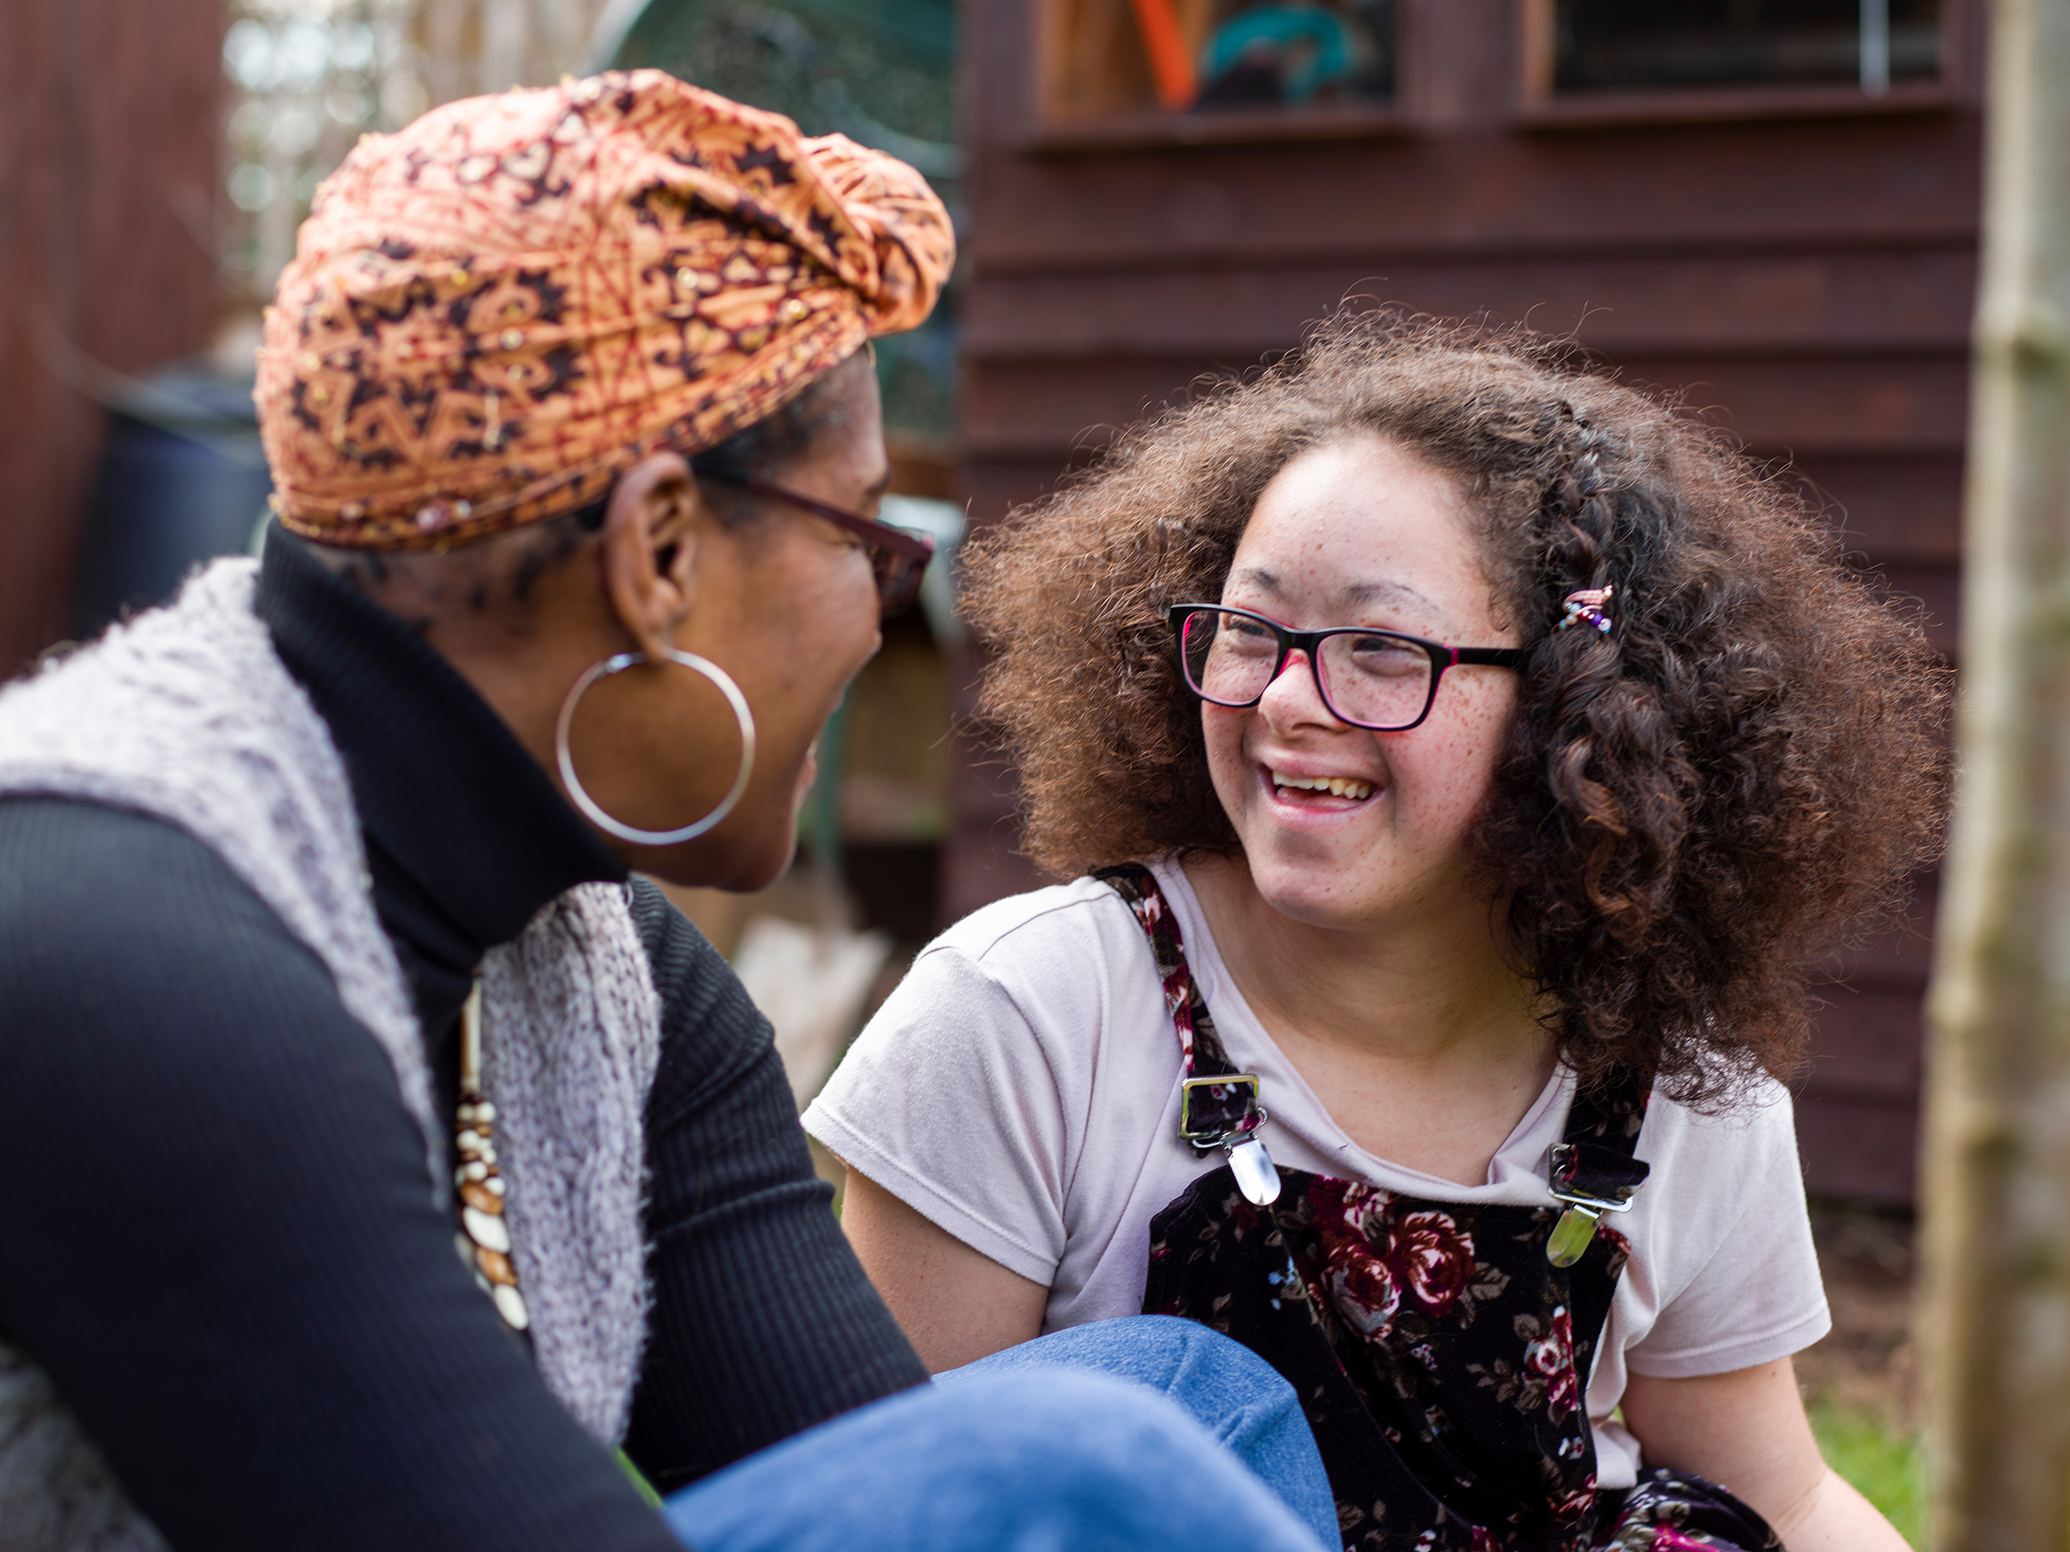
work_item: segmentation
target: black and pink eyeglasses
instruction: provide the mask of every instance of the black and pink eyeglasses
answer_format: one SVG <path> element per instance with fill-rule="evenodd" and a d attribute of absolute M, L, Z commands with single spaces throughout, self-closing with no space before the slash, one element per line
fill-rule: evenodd
<path fill-rule="evenodd" d="M 861 537 L 868 547 L 882 611 L 886 618 L 900 613 L 913 602 L 935 548 L 934 537 L 852 512 L 740 471 L 692 466 L 696 477 L 717 480 L 770 499 L 781 501 L 835 524 Z"/>
<path fill-rule="evenodd" d="M 1355 626 L 1300 633 L 1252 611 L 1197 604 L 1179 604 L 1167 611 L 1186 681 L 1193 694 L 1214 705 L 1237 709 L 1257 705 L 1295 651 L 1304 654 L 1325 707 L 1341 722 L 1373 731 L 1403 731 L 1418 726 L 1428 715 L 1445 670 L 1456 665 L 1478 665 L 1521 669 L 1527 649 L 1458 647 L 1390 631 Z"/>

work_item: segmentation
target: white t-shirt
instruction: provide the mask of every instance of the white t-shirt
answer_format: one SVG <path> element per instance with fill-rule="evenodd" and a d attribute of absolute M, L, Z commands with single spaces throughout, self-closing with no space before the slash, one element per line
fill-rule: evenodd
<path fill-rule="evenodd" d="M 1141 1312 L 1151 1219 L 1223 1156 L 1198 1154 L 1176 1136 L 1181 1059 L 1149 943 L 1128 906 L 1109 885 L 1083 878 L 983 907 L 934 941 L 870 1023 L 804 1118 L 806 1129 L 844 1161 L 951 1234 L 1011 1270 L 1049 1288 L 1044 1330 Z M 1726 1372 L 1796 1353 L 1831 1329 L 1810 1233 L 1787 1091 L 1768 1083 L 1731 1114 L 1706 1117 L 1656 1094 L 1635 1152 L 1652 1167 L 1631 1211 L 1613 1222 L 1632 1244 L 1587 1394 L 1603 1487 L 1630 1487 L 1640 1464 L 1636 1440 L 1610 1419 L 1631 1372 L 1670 1378 Z M 1444 1202 L 1545 1207 L 1547 1148 L 1563 1135 L 1573 1078 L 1563 1067 L 1494 1156 L 1484 1185 L 1465 1186 L 1400 1167 L 1353 1144 L 1266 1033 L 1229 977 L 1184 872 L 1169 861 L 1153 868 L 1183 935 L 1187 958 L 1232 1063 L 1259 1076 L 1270 1118 L 1262 1133 L 1277 1164 Z"/>

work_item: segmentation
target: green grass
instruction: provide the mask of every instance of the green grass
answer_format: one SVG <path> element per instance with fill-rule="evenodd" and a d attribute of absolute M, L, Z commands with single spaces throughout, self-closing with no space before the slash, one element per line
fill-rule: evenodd
<path fill-rule="evenodd" d="M 1845 1406 L 1826 1397 L 1812 1403 L 1808 1411 L 1819 1445 L 1828 1464 L 1874 1504 L 1915 1548 L 1923 1545 L 1925 1500 L 1922 1459 L 1918 1439 L 1895 1429 L 1881 1411 Z"/>
<path fill-rule="evenodd" d="M 623 1449 L 614 1452 L 617 1462 L 643 1501 L 651 1508 L 658 1509 L 663 1506 L 663 1499 Z"/>

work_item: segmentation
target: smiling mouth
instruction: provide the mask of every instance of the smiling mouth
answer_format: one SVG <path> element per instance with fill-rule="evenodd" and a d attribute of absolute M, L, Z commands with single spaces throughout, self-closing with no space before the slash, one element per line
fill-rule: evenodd
<path fill-rule="evenodd" d="M 1320 799 L 1334 798 L 1356 803 L 1365 801 L 1373 792 L 1373 785 L 1365 779 L 1345 776 L 1311 777 L 1296 776 L 1277 770 L 1268 770 L 1268 775 L 1276 796 L 1295 802 L 1311 803 Z"/>

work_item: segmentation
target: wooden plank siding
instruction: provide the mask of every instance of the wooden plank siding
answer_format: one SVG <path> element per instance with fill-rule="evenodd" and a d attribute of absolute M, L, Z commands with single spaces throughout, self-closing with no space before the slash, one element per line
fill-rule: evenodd
<path fill-rule="evenodd" d="M 1746 91 L 1712 122 L 1685 117 L 1561 126 L 1522 90 L 1523 5 L 1516 0 L 1403 0 L 1398 107 L 1356 136 L 1160 144 L 1138 124 L 1103 145 L 1097 125 L 1055 134 L 1036 120 L 1032 63 L 1040 0 L 970 0 L 964 9 L 971 219 L 962 367 L 960 492 L 981 524 L 1042 493 L 1123 425 L 1180 397 L 1202 376 L 1240 371 L 1288 345 L 1343 297 L 1363 296 L 1442 316 L 1486 315 L 1572 335 L 1634 381 L 1675 389 L 1688 407 L 1808 484 L 1867 568 L 1926 608 L 1934 641 L 1953 660 L 1958 644 L 1959 503 L 1980 193 L 1979 6 L 1947 0 L 1948 79 L 1885 111 L 1833 91 L 1771 115 Z M 1911 1201 L 1920 1049 L 1919 1007 L 1930 953 L 1930 887 L 1922 887 L 1915 931 L 1847 957 L 1844 985 L 1821 989 L 1816 1066 L 1801 1091 L 1800 1128 L 1811 1185 L 1819 1192 L 1897 1204 Z M 1015 854 L 1011 773 L 966 740 L 943 891 L 952 916 L 1036 880 Z"/>
<path fill-rule="evenodd" d="M 134 374 L 205 346 L 218 300 L 212 226 L 219 179 L 216 150 L 224 10 L 219 0 L 8 0 L 0 9 L 0 460 L 9 488 L 0 509 L 0 679 L 64 633 L 70 612 L 73 557 L 105 421 L 99 406 L 55 376 L 35 331 L 49 327 L 100 363 Z"/>

